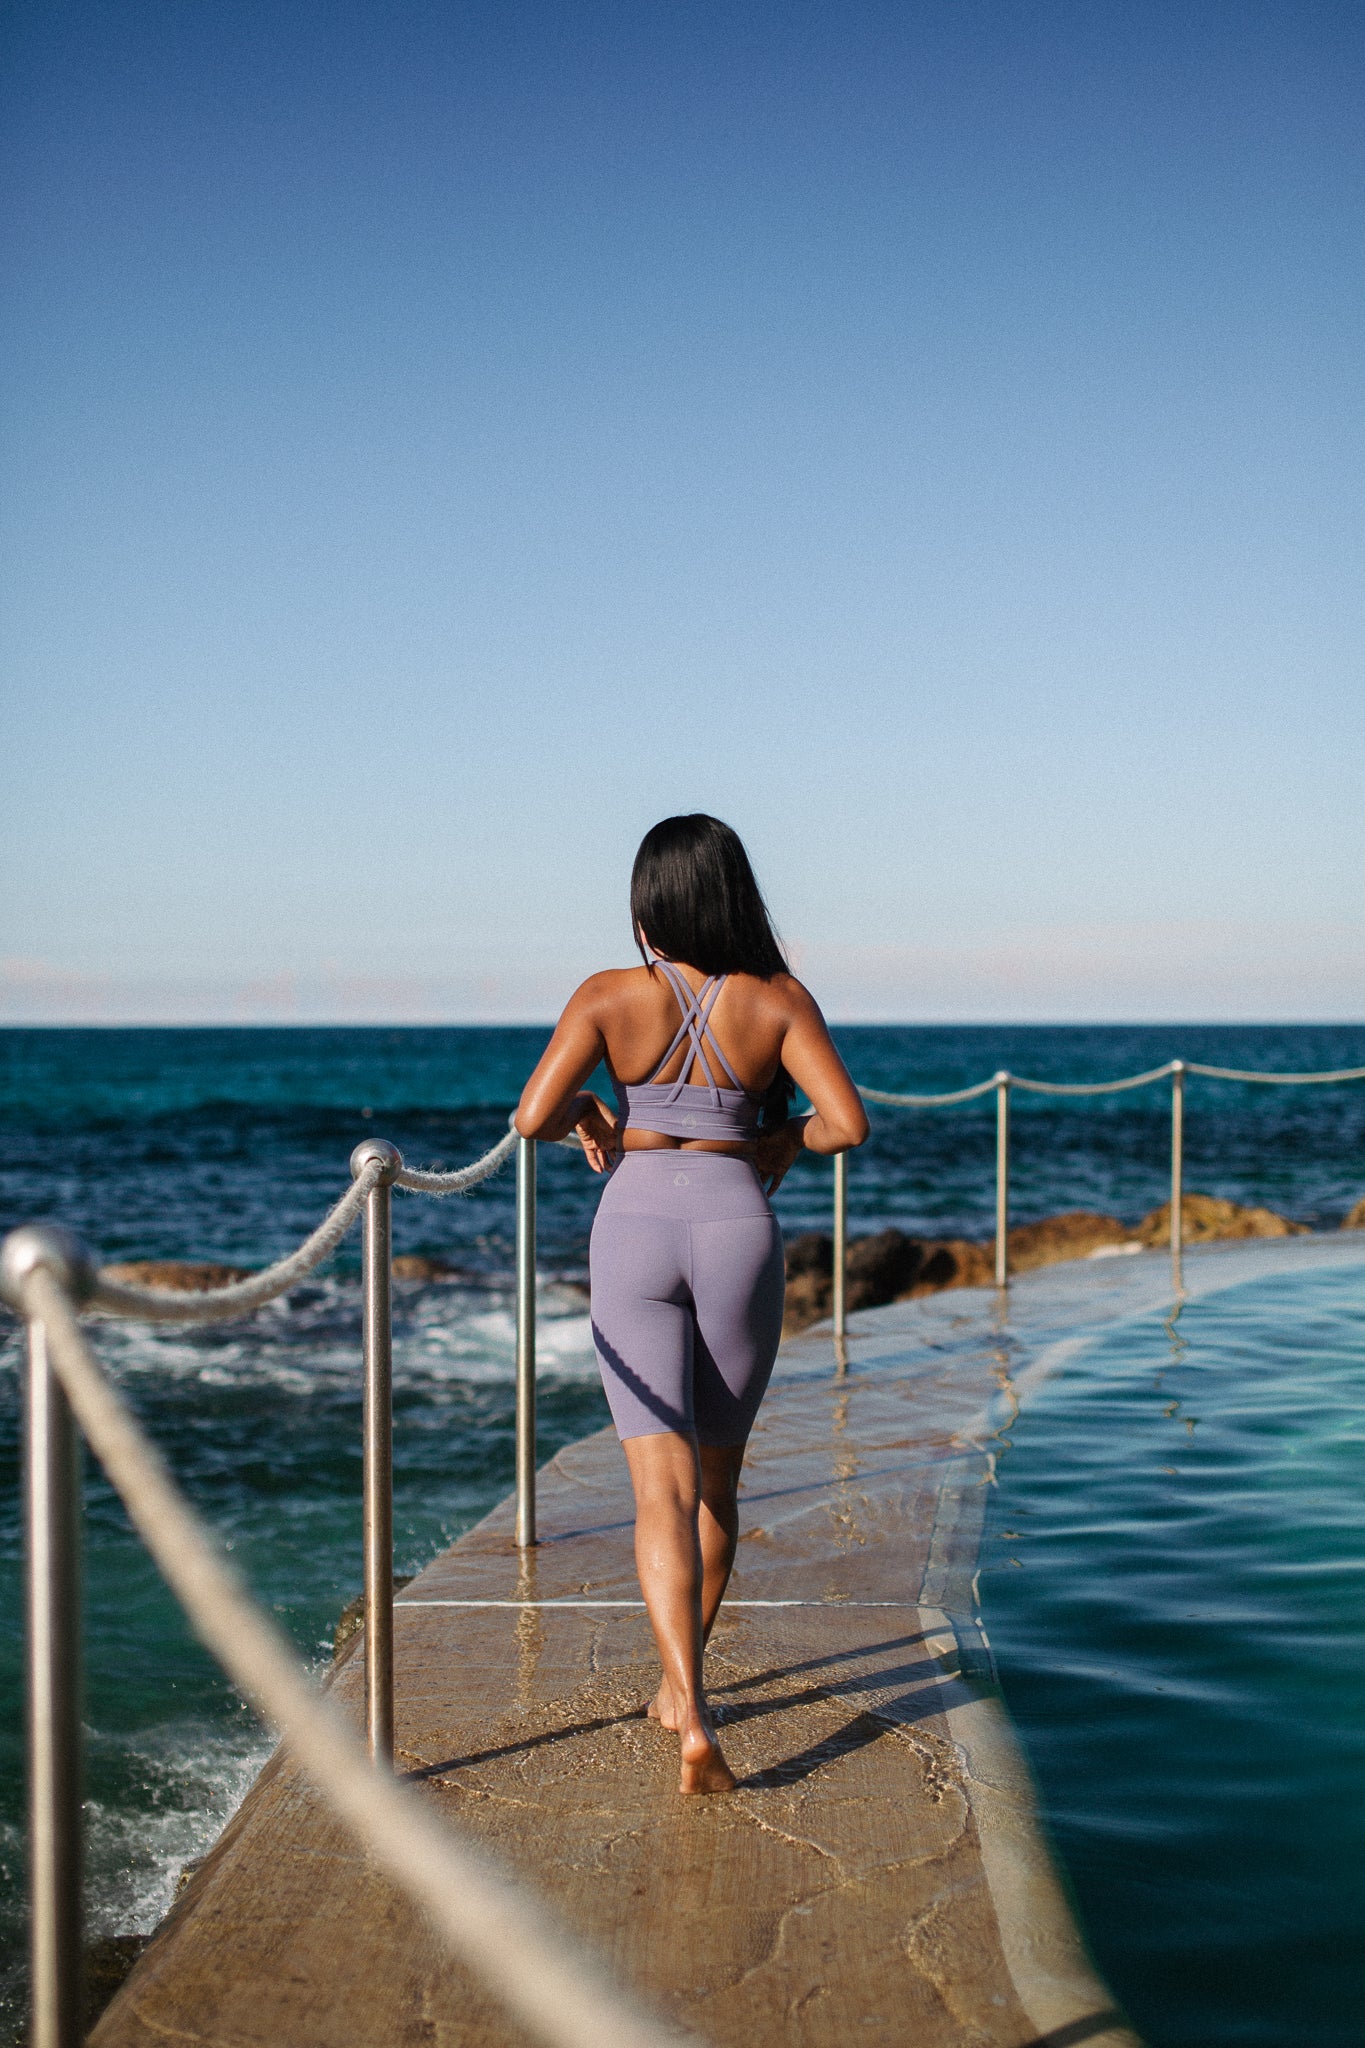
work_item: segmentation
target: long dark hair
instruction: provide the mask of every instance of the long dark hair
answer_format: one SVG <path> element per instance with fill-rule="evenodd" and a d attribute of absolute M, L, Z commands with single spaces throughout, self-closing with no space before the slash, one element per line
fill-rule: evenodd
<path fill-rule="evenodd" d="M 742 841 L 732 827 L 709 814 L 670 816 L 652 827 L 641 842 L 631 871 L 630 906 L 636 941 L 646 965 L 650 964 L 648 948 L 672 960 L 682 961 L 711 976 L 742 971 L 765 980 L 788 971 L 788 963 Z M 766 1128 L 787 1120 L 794 1086 L 782 1067 L 763 1097 L 763 1123 Z"/>

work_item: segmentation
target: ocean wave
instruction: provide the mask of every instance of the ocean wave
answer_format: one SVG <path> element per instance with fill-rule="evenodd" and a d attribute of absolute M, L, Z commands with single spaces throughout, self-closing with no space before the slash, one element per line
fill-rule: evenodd
<path fill-rule="evenodd" d="M 172 1905 L 183 1869 L 209 1853 L 272 1752 L 273 1742 L 243 1709 L 239 1727 L 186 1719 L 119 1735 L 87 1727 L 85 1737 L 89 1774 L 110 1789 L 85 1800 L 85 1937 L 151 1935 Z M 24 1953 L 27 1914 L 25 1833 L 21 1825 L 5 1820 L 0 1826 L 0 2040 L 14 2048 L 27 2037 L 28 1973 Z"/>
<path fill-rule="evenodd" d="M 273 1749 L 273 1742 L 244 1711 L 240 1729 L 197 1721 L 171 1722 L 126 1736 L 86 1730 L 91 1777 L 117 1776 L 118 1797 L 85 1801 L 87 1924 L 89 1934 L 150 1934 L 170 1908 L 183 1867 L 207 1854 L 238 1807 Z"/>
<path fill-rule="evenodd" d="M 282 1393 L 306 1396 L 327 1385 L 341 1390 L 357 1384 L 361 1366 L 361 1293 L 353 1279 L 334 1277 L 312 1282 L 242 1323 L 191 1330 L 98 1319 L 87 1325 L 95 1350 L 116 1382 L 196 1382 L 208 1388 L 271 1386 Z M 414 1391 L 434 1382 L 455 1379 L 477 1384 L 511 1382 L 515 1372 L 515 1311 L 510 1291 L 445 1282 L 397 1291 L 394 1319 L 394 1382 L 396 1391 Z M 591 1379 L 596 1373 L 590 1322 L 581 1290 L 545 1275 L 537 1289 L 537 1357 L 541 1373 L 570 1380 Z M 0 1342 L 0 1361 L 17 1363 L 21 1346 L 18 1330 L 12 1327 Z"/>

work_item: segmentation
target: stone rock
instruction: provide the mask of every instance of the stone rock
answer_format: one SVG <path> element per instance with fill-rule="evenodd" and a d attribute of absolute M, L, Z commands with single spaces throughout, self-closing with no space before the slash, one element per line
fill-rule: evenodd
<path fill-rule="evenodd" d="M 84 2031 L 91 2029 L 122 1985 L 152 1938 L 144 1934 L 116 1934 L 94 1938 L 86 1944 L 83 1957 Z"/>
<path fill-rule="evenodd" d="M 954 1287 L 987 1286 L 994 1284 L 994 1242 L 919 1239 L 891 1227 L 871 1236 L 851 1238 L 848 1247 L 847 1302 L 851 1312 Z M 1132 1242 L 1134 1235 L 1117 1217 L 1078 1210 L 1020 1226 L 1009 1237 L 1011 1271 L 1022 1272 L 1053 1263 L 1090 1256 L 1096 1251 Z M 787 1286 L 784 1335 L 793 1335 L 832 1314 L 833 1244 L 828 1233 L 808 1232 L 792 1240 L 786 1252 Z"/>
<path fill-rule="evenodd" d="M 1008 1243 L 1011 1272 L 1024 1272 L 1038 1267 L 1068 1260 L 1088 1257 L 1098 1250 L 1132 1241 L 1134 1234 L 1116 1218 L 1095 1212 L 1068 1212 L 1019 1227 L 1009 1232 Z"/>
<path fill-rule="evenodd" d="M 173 1896 L 177 1901 L 209 1858 L 205 1855 L 188 1860 L 180 1869 Z"/>
<path fill-rule="evenodd" d="M 894 1298 L 905 1299 L 953 1287 L 992 1285 L 994 1278 L 994 1242 L 981 1243 L 955 1239 L 926 1242 L 922 1248 L 924 1255 L 912 1284 Z"/>
<path fill-rule="evenodd" d="M 793 1335 L 831 1314 L 833 1255 L 832 1238 L 826 1233 L 806 1232 L 790 1240 L 785 1246 L 786 1285 L 783 1336 Z"/>
<path fill-rule="evenodd" d="M 874 1235 L 852 1239 L 848 1247 L 846 1287 L 847 1302 L 850 1309 L 881 1305 L 906 1293 L 917 1279 L 924 1264 L 925 1244 L 894 1228 L 888 1228 Z"/>
<path fill-rule="evenodd" d="M 1228 1239 L 1279 1238 L 1308 1233 L 1308 1227 L 1291 1221 L 1264 1207 L 1240 1205 L 1225 1199 L 1190 1193 L 1182 1198 L 1182 1235 L 1184 1244 Z M 1133 1235 L 1147 1247 L 1170 1244 L 1170 1203 L 1163 1204 L 1144 1218 Z"/>
<path fill-rule="evenodd" d="M 333 1656 L 335 1660 L 343 1650 L 363 1629 L 365 1613 L 365 1596 L 363 1592 L 354 1597 L 341 1612 L 334 1630 Z M 395 1594 L 410 1583 L 413 1575 L 395 1575 L 393 1579 L 393 1589 Z"/>
<path fill-rule="evenodd" d="M 960 1241 L 919 1240 L 893 1227 L 869 1236 L 849 1239 L 845 1298 L 850 1311 L 885 1305 L 892 1301 L 952 1286 L 989 1284 L 994 1269 L 991 1248 Z M 833 1288 L 833 1241 L 826 1233 L 807 1233 L 793 1240 L 787 1250 L 787 1292 L 783 1334 L 792 1335 L 831 1315 Z"/>
<path fill-rule="evenodd" d="M 417 1254 L 400 1254 L 392 1259 L 392 1271 L 394 1278 L 402 1281 L 421 1282 L 436 1282 L 456 1277 L 456 1270 L 447 1263 L 438 1258 Z"/>
<path fill-rule="evenodd" d="M 848 1245 L 846 1295 L 849 1310 L 881 1305 L 894 1299 L 908 1288 L 923 1262 L 923 1246 L 896 1228 L 889 1228 L 871 1236 L 852 1238 Z M 833 1285 L 833 1242 L 828 1234 L 811 1232 L 794 1239 L 786 1251 L 788 1281 L 785 1326 L 789 1334 L 831 1313 Z"/>
<path fill-rule="evenodd" d="M 251 1269 L 213 1262 L 196 1262 L 173 1260 L 142 1260 L 109 1265 L 102 1269 L 104 1277 L 116 1282 L 188 1293 L 213 1291 L 251 1277 Z"/>
<path fill-rule="evenodd" d="M 795 1237 L 786 1245 L 785 1258 L 788 1282 L 810 1273 L 832 1276 L 833 1262 L 833 1244 L 831 1235 L 821 1232 L 808 1232 Z"/>
<path fill-rule="evenodd" d="M 832 1274 L 821 1274 L 808 1269 L 788 1279 L 784 1307 L 783 1336 L 791 1336 L 828 1317 L 832 1307 Z"/>
<path fill-rule="evenodd" d="M 1362 1197 L 1353 1207 L 1344 1220 L 1342 1227 L 1346 1229 L 1365 1229 L 1365 1197 Z"/>

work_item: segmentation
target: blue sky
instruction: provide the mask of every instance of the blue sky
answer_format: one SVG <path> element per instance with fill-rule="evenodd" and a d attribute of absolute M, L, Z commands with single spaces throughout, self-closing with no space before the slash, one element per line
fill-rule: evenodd
<path fill-rule="evenodd" d="M 1356 5 L 560 5 L 15 4 L 6 12 L 0 198 L 6 248 L 1 414 L 0 1021 L 548 1018 L 581 974 L 630 957 L 625 880 L 641 831 L 670 810 L 714 809 L 744 832 L 801 969 L 838 1018 L 1365 1017 L 1362 611 L 1365 14 Z"/>

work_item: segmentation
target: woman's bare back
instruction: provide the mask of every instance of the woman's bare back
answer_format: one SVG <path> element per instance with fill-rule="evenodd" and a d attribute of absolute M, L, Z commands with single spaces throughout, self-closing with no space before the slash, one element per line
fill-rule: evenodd
<path fill-rule="evenodd" d="M 677 1035 L 680 1019 L 678 1002 L 664 974 L 642 967 L 612 971 L 593 978 L 604 986 L 598 1016 L 607 1062 L 612 1078 L 632 1087 L 653 1078 L 664 1084 L 676 1081 L 691 1060 L 688 1084 L 706 1088 L 707 1078 L 685 1038 L 662 1068 L 658 1065 Z M 791 1007 L 781 1002 L 786 975 L 767 982 L 749 974 L 726 975 L 708 1017 L 709 1026 L 735 1076 L 749 1092 L 760 1096 L 771 1085 L 779 1065 Z M 708 979 L 695 969 L 678 963 L 676 969 L 693 993 L 698 994 Z M 727 1085 L 723 1072 L 712 1076 L 718 1085 Z"/>

